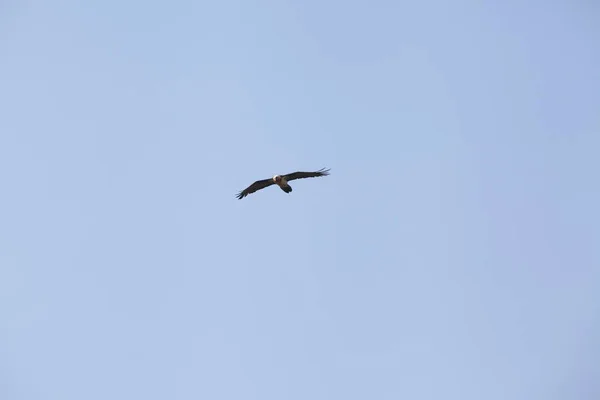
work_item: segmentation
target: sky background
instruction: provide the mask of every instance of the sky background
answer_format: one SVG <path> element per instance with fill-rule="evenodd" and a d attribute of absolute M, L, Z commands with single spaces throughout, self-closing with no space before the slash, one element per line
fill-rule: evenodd
<path fill-rule="evenodd" d="M 600 392 L 600 7 L 596 1 L 298 1 L 81 1 L 3 0 L 0 4 L 0 394 L 1 400 L 211 399 L 300 399 L 598 400 Z M 330 177 L 295 181 L 290 196 L 273 186 L 239 201 L 234 194 L 256 180 L 298 170 L 314 170 L 330 166 Z"/>

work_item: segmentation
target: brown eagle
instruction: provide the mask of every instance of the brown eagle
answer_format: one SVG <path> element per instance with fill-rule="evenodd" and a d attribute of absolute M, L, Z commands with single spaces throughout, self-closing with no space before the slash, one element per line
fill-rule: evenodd
<path fill-rule="evenodd" d="M 325 176 L 329 175 L 329 169 L 323 169 L 313 172 L 300 172 L 300 171 L 283 175 L 276 175 L 271 178 L 257 181 L 252 184 L 248 187 L 237 194 L 237 198 L 241 199 L 252 193 L 272 185 L 276 184 L 286 193 L 292 192 L 292 188 L 287 182 L 298 179 L 317 177 Z"/>

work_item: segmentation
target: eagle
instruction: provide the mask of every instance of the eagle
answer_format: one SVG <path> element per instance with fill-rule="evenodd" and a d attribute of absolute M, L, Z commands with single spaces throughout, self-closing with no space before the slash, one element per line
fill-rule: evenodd
<path fill-rule="evenodd" d="M 282 175 L 275 175 L 271 178 L 256 181 L 245 189 L 239 192 L 236 197 L 241 199 L 252 193 L 265 188 L 274 184 L 277 184 L 284 192 L 288 194 L 292 192 L 292 188 L 287 182 L 298 179 L 317 177 L 325 176 L 329 175 L 329 169 L 323 168 L 314 172 L 304 172 L 300 171 Z"/>

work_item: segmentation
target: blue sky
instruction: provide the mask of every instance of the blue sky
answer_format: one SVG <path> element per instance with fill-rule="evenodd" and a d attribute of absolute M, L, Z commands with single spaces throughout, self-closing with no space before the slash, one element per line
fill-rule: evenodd
<path fill-rule="evenodd" d="M 421 2 L 297 1 L 52 2 L 7 0 L 0 7 L 0 306 L 0 398 L 8 400 L 153 399 L 454 399 L 467 400 L 596 399 L 600 397 L 600 186 L 600 8 L 592 1 Z M 271 187 L 239 201 L 234 194 L 254 181 L 280 173 L 331 167 L 330 177 L 293 182 L 292 195 Z"/>

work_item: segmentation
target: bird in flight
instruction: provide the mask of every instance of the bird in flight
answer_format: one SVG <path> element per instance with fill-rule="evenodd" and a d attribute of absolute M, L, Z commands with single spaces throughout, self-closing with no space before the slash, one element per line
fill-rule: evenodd
<path fill-rule="evenodd" d="M 248 187 L 237 194 L 236 198 L 241 199 L 252 193 L 265 188 L 274 184 L 276 184 L 286 193 L 292 193 L 292 188 L 287 182 L 298 179 L 317 177 L 325 176 L 329 175 L 329 169 L 323 169 L 313 172 L 300 172 L 300 171 L 283 175 L 276 175 L 271 178 L 256 181 Z"/>

